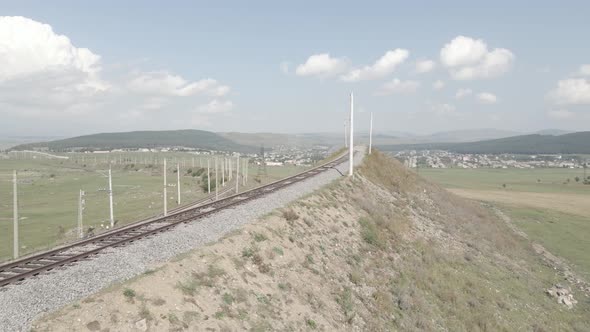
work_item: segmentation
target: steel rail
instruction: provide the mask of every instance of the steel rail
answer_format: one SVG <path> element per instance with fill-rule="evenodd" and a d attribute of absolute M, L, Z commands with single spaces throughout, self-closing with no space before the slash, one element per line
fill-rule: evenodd
<path fill-rule="evenodd" d="M 108 248 L 124 245 L 155 234 L 166 231 L 180 224 L 194 221 L 225 209 L 248 201 L 286 187 L 314 176 L 335 166 L 347 160 L 346 154 L 335 160 L 283 179 L 209 203 L 190 208 L 196 202 L 191 203 L 187 209 L 180 210 L 166 216 L 154 218 L 145 222 L 141 222 L 130 225 L 58 248 L 26 257 L 0 266 L 0 287 L 5 286 L 62 266 L 86 259 Z M 67 253 L 77 248 L 83 252 L 77 253 Z M 94 246 L 94 248 L 85 248 L 85 246 Z"/>

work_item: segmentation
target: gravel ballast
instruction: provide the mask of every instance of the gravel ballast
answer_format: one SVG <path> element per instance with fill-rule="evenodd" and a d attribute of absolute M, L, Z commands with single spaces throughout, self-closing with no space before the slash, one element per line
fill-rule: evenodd
<path fill-rule="evenodd" d="M 161 264 L 176 256 L 217 240 L 227 233 L 255 220 L 277 208 L 281 207 L 327 184 L 341 176 L 336 170 L 330 169 L 306 180 L 230 209 L 224 210 L 192 223 L 181 225 L 167 232 L 134 243 L 123 247 L 108 249 L 90 260 L 77 263 L 64 269 L 53 271 L 25 281 L 19 285 L 9 285 L 0 290 L 0 331 L 28 331 L 33 320 L 40 315 L 54 310 L 95 293 L 111 284 L 127 280 Z M 365 147 L 358 147 L 355 156 L 354 165 L 360 164 L 365 153 Z M 336 167 L 345 175 L 348 169 L 348 161 Z"/>

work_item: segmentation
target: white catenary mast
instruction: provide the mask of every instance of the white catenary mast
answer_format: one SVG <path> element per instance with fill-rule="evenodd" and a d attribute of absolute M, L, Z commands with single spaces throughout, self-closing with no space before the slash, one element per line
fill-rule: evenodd
<path fill-rule="evenodd" d="M 371 154 L 372 148 L 372 140 L 373 122 L 373 114 L 371 111 L 370 118 L 370 126 L 369 148 L 369 154 Z"/>
<path fill-rule="evenodd" d="M 210 162 L 208 158 L 207 160 L 207 173 L 208 189 L 208 194 L 212 193 L 211 192 L 211 188 L 210 173 Z"/>
<path fill-rule="evenodd" d="M 167 180 L 166 176 L 167 170 L 167 161 L 168 160 L 164 159 L 163 171 L 164 189 L 164 216 L 167 216 Z"/>
<path fill-rule="evenodd" d="M 180 166 L 181 165 L 177 164 L 177 193 L 178 199 L 177 197 L 178 205 L 182 204 L 181 203 L 181 191 L 180 174 Z"/>
<path fill-rule="evenodd" d="M 113 196 L 112 179 L 112 175 L 111 166 L 109 166 L 109 196 L 110 216 L 110 227 L 113 228 L 114 226 L 114 221 L 113 202 Z"/>
<path fill-rule="evenodd" d="M 350 138 L 349 145 L 349 176 L 353 176 L 353 173 L 354 143 L 353 141 L 354 131 L 354 99 L 353 94 L 351 91 L 350 98 L 350 135 L 349 140 Z"/>
<path fill-rule="evenodd" d="M 18 212 L 18 202 L 17 179 L 17 173 L 14 169 L 13 176 L 13 258 L 16 259 L 19 257 L 19 245 Z"/>
<path fill-rule="evenodd" d="M 78 212 L 78 234 L 80 239 L 83 238 L 83 212 L 85 203 L 84 200 L 85 192 L 82 190 L 79 191 Z"/>

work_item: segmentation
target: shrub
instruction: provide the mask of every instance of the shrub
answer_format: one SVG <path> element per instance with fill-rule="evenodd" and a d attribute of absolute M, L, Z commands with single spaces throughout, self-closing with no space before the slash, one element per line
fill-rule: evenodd
<path fill-rule="evenodd" d="M 125 290 L 124 288 L 123 294 L 126 298 L 130 300 L 134 298 L 136 296 L 136 292 L 132 289 L 126 288 Z"/>
<path fill-rule="evenodd" d="M 296 212 L 291 209 L 286 209 L 285 211 L 284 209 L 282 214 L 284 218 L 288 221 L 293 221 L 298 219 L 299 217 L 299 216 Z"/>
<path fill-rule="evenodd" d="M 268 239 L 264 234 L 260 233 L 254 233 L 253 237 L 256 242 L 260 242 L 264 241 Z"/>
<path fill-rule="evenodd" d="M 361 235 L 364 241 L 369 244 L 380 248 L 384 247 L 384 241 L 382 238 L 381 234 L 372 220 L 365 218 L 360 218 L 359 222 L 361 226 Z"/>

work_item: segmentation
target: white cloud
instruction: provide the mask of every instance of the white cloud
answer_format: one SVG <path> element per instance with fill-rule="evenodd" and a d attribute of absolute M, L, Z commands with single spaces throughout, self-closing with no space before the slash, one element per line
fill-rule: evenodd
<path fill-rule="evenodd" d="M 214 79 L 204 79 L 194 82 L 189 82 L 180 76 L 169 73 L 165 71 L 156 71 L 150 72 L 142 73 L 132 79 L 128 83 L 128 87 L 131 91 L 144 94 L 176 96 L 184 97 L 199 94 L 206 94 L 211 96 L 220 97 L 226 95 L 230 89 L 228 86 L 222 85 Z"/>
<path fill-rule="evenodd" d="M 234 104 L 230 101 L 222 101 L 215 99 L 204 105 L 202 105 L 197 108 L 198 111 L 202 113 L 226 113 L 232 110 L 234 106 Z"/>
<path fill-rule="evenodd" d="M 578 70 L 579 75 L 586 76 L 590 76 L 590 64 L 584 64 L 580 66 L 579 71 Z"/>
<path fill-rule="evenodd" d="M 88 99 L 109 89 L 109 85 L 101 79 L 99 75 L 102 69 L 99 55 L 95 54 L 88 49 L 75 47 L 67 37 L 55 33 L 51 26 L 23 17 L 0 16 L 0 97 L 5 105 L 14 105 L 21 111 L 25 113 L 37 114 L 44 108 L 52 107 L 60 109 L 64 112 L 86 109 L 86 105 Z"/>
<path fill-rule="evenodd" d="M 355 82 L 363 80 L 371 80 L 384 77 L 391 73 L 409 57 L 409 51 L 405 49 L 401 49 L 397 49 L 388 51 L 371 66 L 366 66 L 352 70 L 346 74 L 341 76 L 341 80 L 348 82 Z"/>
<path fill-rule="evenodd" d="M 575 114 L 572 112 L 565 109 L 560 109 L 556 110 L 552 110 L 547 112 L 548 117 L 556 119 L 568 119 L 574 117 Z"/>
<path fill-rule="evenodd" d="M 445 84 L 442 80 L 438 80 L 433 83 L 433 89 L 438 90 L 442 90 L 440 89 L 444 88 Z"/>
<path fill-rule="evenodd" d="M 461 99 L 472 94 L 473 92 L 471 89 L 467 88 L 462 88 L 458 89 L 455 95 L 456 100 L 457 99 Z"/>
<path fill-rule="evenodd" d="M 0 61 L 2 65 L 0 69 L 0 81 L 15 79 L 44 72 L 63 72 L 74 71 L 84 73 L 87 78 L 93 78 L 101 70 L 100 57 L 86 48 L 78 48 L 72 45 L 71 41 L 65 36 L 56 34 L 49 25 L 40 23 L 24 17 L 18 17 L 0 16 Z"/>
<path fill-rule="evenodd" d="M 497 77 L 507 72 L 511 67 L 514 60 L 514 55 L 510 50 L 502 48 L 496 48 L 491 51 L 488 50 L 488 46 L 483 40 L 462 36 L 458 36 L 448 43 L 440 50 L 440 62 L 448 68 L 452 77 L 457 80 L 466 80 L 490 78 Z"/>
<path fill-rule="evenodd" d="M 493 104 L 497 103 L 498 99 L 494 94 L 487 92 L 481 92 L 483 93 L 478 93 L 477 96 L 476 96 L 479 102 L 485 104 Z"/>
<path fill-rule="evenodd" d="M 427 73 L 431 71 L 435 68 L 436 64 L 433 60 L 418 60 L 416 63 L 416 67 L 415 69 L 417 73 Z"/>
<path fill-rule="evenodd" d="M 235 106 L 230 100 L 220 101 L 220 97 L 228 95 L 230 87 L 210 78 L 192 81 L 166 71 L 142 71 L 128 72 L 125 66 L 110 66 L 111 80 L 104 79 L 100 56 L 87 49 L 75 46 L 68 37 L 55 33 L 51 26 L 23 17 L 0 17 L 0 104 L 0 112 L 4 120 L 0 123 L 0 131 L 10 130 L 9 123 L 43 123 L 34 129 L 68 133 L 89 130 L 125 130 L 141 128 L 173 128 L 191 122 L 197 112 L 200 118 L 210 121 L 219 113 L 227 112 Z"/>
<path fill-rule="evenodd" d="M 553 100 L 556 104 L 571 105 L 590 105 L 590 83 L 589 79 L 579 78 L 573 79 L 566 79 L 558 81 L 556 88 L 549 93 L 549 98 Z"/>
<path fill-rule="evenodd" d="M 406 94 L 415 92 L 418 88 L 420 84 L 419 82 L 409 80 L 405 81 L 400 80 L 396 78 L 391 81 L 384 83 L 381 87 L 376 93 L 376 95 L 388 95 L 396 93 Z"/>
<path fill-rule="evenodd" d="M 299 76 L 312 76 L 327 77 L 336 75 L 345 71 L 348 67 L 348 61 L 344 58 L 333 58 L 327 53 L 311 55 L 304 64 L 300 64 L 296 69 L 295 73 Z"/>

